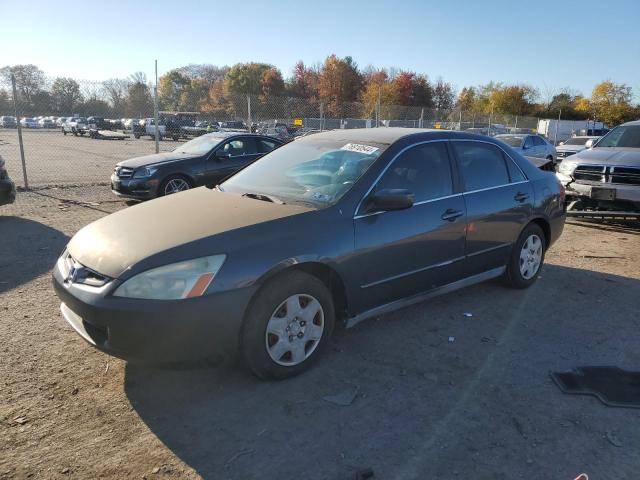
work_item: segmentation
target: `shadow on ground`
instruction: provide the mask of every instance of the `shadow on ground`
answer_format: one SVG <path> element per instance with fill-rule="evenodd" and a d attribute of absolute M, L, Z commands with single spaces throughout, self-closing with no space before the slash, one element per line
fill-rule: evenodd
<path fill-rule="evenodd" d="M 574 478 L 579 471 L 615 464 L 600 436 L 557 425 L 580 412 L 580 421 L 597 430 L 590 422 L 609 422 L 606 428 L 618 428 L 628 442 L 640 441 L 640 435 L 630 426 L 633 412 L 621 412 L 615 417 L 595 400 L 570 398 L 560 393 L 548 377 L 548 372 L 585 364 L 610 364 L 634 369 L 640 361 L 640 355 L 629 338 L 639 327 L 635 318 L 640 307 L 640 281 L 581 269 L 546 265 L 539 280 L 530 290 L 511 290 L 491 281 L 336 332 L 329 349 L 313 369 L 294 379 L 278 382 L 259 382 L 238 365 L 176 370 L 159 369 L 130 364 L 126 366 L 125 391 L 132 405 L 154 434 L 178 457 L 205 478 L 262 478 L 349 479 L 360 469 L 372 467 L 377 478 L 525 478 L 534 471 L 537 478 Z M 339 406 L 322 398 L 329 395 L 358 392 L 351 406 Z"/>
<path fill-rule="evenodd" d="M 70 238 L 61 232 L 42 223 L 27 219 L 13 216 L 0 216 L 0 293 L 14 288 L 52 269 L 57 258 Z"/>

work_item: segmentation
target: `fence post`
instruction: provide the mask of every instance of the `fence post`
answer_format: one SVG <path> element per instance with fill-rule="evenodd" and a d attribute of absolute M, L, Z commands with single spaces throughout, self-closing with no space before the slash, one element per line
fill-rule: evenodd
<path fill-rule="evenodd" d="M 462 109 L 461 107 L 459 114 L 459 121 L 458 130 L 461 131 L 462 131 Z"/>
<path fill-rule="evenodd" d="M 557 146 L 557 140 L 559 123 L 560 123 L 562 109 L 560 107 L 558 118 L 555 129 L 554 138 L 554 146 Z"/>
<path fill-rule="evenodd" d="M 487 131 L 488 136 L 492 135 L 491 134 L 491 127 L 493 111 L 493 106 L 492 104 L 489 119 L 488 133 Z"/>
<path fill-rule="evenodd" d="M 155 61 L 155 76 L 154 99 L 154 108 L 155 142 L 155 153 L 158 154 L 159 152 L 159 131 L 158 108 L 158 85 L 157 62 L 157 58 Z"/>
<path fill-rule="evenodd" d="M 517 114 L 515 118 L 514 133 L 517 133 L 518 115 Z"/>
<path fill-rule="evenodd" d="M 246 95 L 247 103 L 247 126 L 249 130 L 250 133 L 251 131 L 251 102 L 250 95 L 248 94 Z"/>
<path fill-rule="evenodd" d="M 323 102 L 320 102 L 320 131 L 323 131 L 324 117 L 324 115 Z"/>
<path fill-rule="evenodd" d="M 16 82 L 14 74 L 11 74 L 12 89 L 13 95 L 14 110 L 14 114 L 16 118 L 18 137 L 21 159 L 23 174 L 24 187 L 27 191 L 29 189 L 26 166 L 23 143 L 22 132 L 20 121 L 18 114 L 17 99 L 17 95 Z"/>
<path fill-rule="evenodd" d="M 425 107 L 421 108 L 421 113 L 419 121 L 419 128 L 424 128 L 424 108 Z"/>

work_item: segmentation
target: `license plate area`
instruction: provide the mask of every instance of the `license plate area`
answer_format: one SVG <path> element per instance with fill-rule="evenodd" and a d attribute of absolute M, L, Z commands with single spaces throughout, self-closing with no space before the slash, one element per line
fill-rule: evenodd
<path fill-rule="evenodd" d="M 592 187 L 590 191 L 590 198 L 598 200 L 616 200 L 616 191 L 615 189 L 596 187 Z"/>

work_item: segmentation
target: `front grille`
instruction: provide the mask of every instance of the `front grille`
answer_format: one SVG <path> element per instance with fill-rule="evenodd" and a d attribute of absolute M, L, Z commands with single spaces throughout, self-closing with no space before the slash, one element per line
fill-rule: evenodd
<path fill-rule="evenodd" d="M 133 175 L 134 170 L 133 168 L 125 167 L 116 167 L 115 171 L 116 175 L 120 178 L 131 178 Z"/>
<path fill-rule="evenodd" d="M 584 180 L 594 182 L 605 182 L 606 171 L 606 167 L 601 165 L 578 165 L 574 171 L 573 177 L 577 180 Z"/>
<path fill-rule="evenodd" d="M 621 184 L 640 185 L 640 168 L 630 167 L 610 167 L 609 171 L 610 181 L 612 183 Z"/>
<path fill-rule="evenodd" d="M 610 166 L 596 165 L 578 165 L 574 171 L 573 176 L 575 180 L 580 180 L 592 182 L 616 184 L 636 185 L 640 185 L 640 168 L 636 167 Z"/>
<path fill-rule="evenodd" d="M 96 287 L 101 287 L 110 281 L 109 277 L 100 274 L 84 266 L 72 258 L 69 252 L 65 252 L 59 261 L 60 270 L 66 282 L 86 285 Z"/>

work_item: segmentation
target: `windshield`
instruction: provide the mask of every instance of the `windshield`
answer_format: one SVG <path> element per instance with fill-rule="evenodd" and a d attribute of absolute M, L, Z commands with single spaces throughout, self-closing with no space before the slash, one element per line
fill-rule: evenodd
<path fill-rule="evenodd" d="M 221 137 L 209 135 L 203 135 L 187 142 L 176 148 L 174 151 L 180 153 L 202 155 L 206 154 L 222 141 L 225 139 Z"/>
<path fill-rule="evenodd" d="M 634 148 L 640 148 L 640 125 L 624 125 L 616 127 L 612 130 L 597 143 L 597 147 L 611 147 Z"/>
<path fill-rule="evenodd" d="M 288 144 L 275 150 L 223 183 L 220 189 L 242 194 L 260 194 L 272 196 L 286 203 L 295 202 L 313 203 L 322 206 L 332 204 L 339 200 L 366 171 L 388 146 L 377 144 L 361 144 L 353 142 L 320 139 L 309 137 L 309 139 Z"/>
<path fill-rule="evenodd" d="M 589 139 L 590 138 L 570 138 L 564 142 L 564 145 L 569 145 L 584 146 Z"/>
<path fill-rule="evenodd" d="M 519 148 L 522 146 L 524 139 L 523 137 L 508 135 L 503 136 L 501 135 L 502 136 L 497 136 L 496 138 L 510 146 Z"/>

